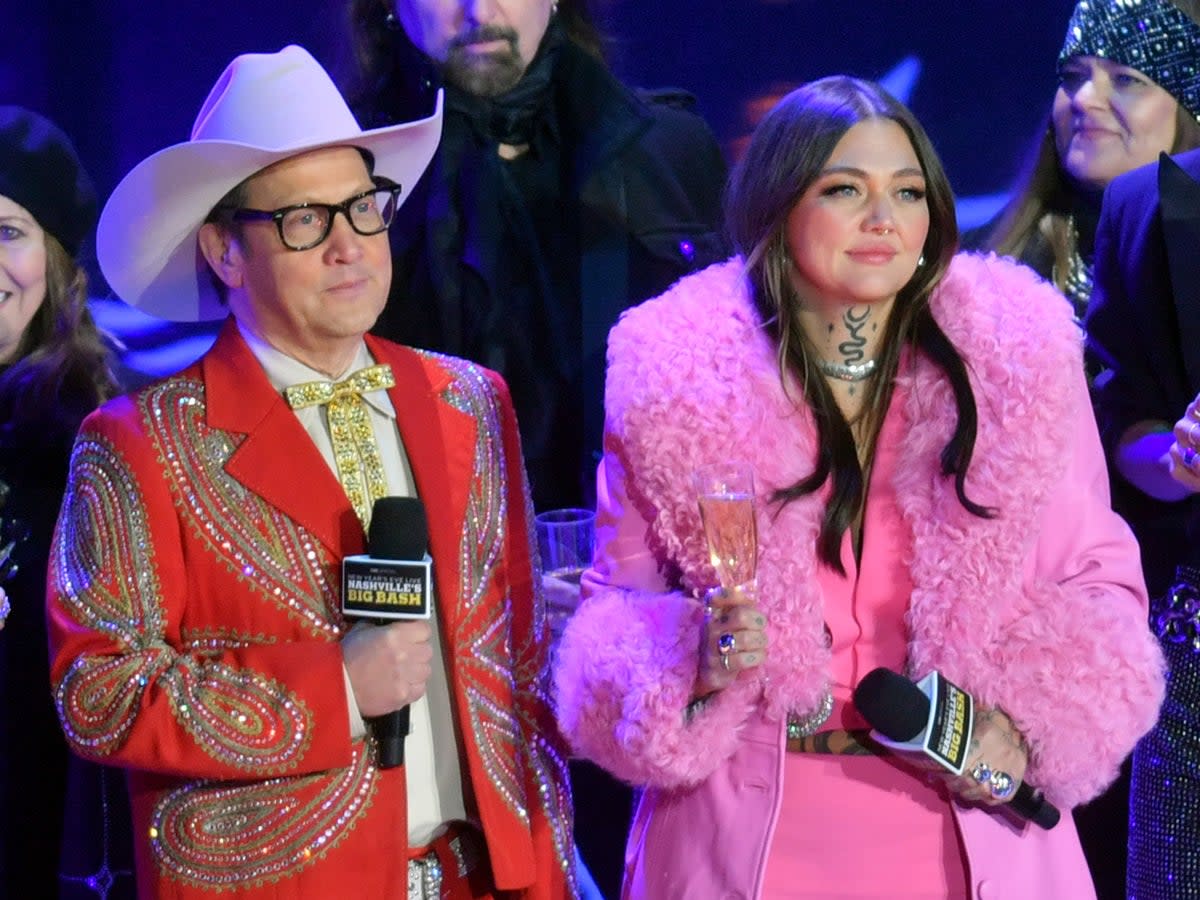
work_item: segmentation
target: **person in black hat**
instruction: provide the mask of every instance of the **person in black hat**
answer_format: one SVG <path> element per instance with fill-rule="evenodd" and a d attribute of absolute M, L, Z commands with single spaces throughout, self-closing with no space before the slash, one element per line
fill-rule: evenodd
<path fill-rule="evenodd" d="M 6 487 L 0 513 L 0 578 L 8 597 L 6 623 L 0 634 L 0 876 L 0 896 L 64 897 L 133 896 L 133 882 L 127 853 L 100 846 L 101 838 L 129 841 L 120 775 L 70 757 L 60 730 L 50 689 L 44 602 L 46 570 L 52 531 L 64 489 L 70 451 L 77 427 L 88 412 L 119 391 L 109 351 L 87 308 L 87 277 L 78 259 L 97 219 L 96 193 L 68 138 L 50 121 L 21 107 L 0 106 L 0 480 Z M 70 851 L 59 864 L 65 807 L 70 807 Z"/>
<path fill-rule="evenodd" d="M 1116 0 L 1081 0 L 1073 11 L 1057 61 L 1058 85 L 1044 124 L 1034 142 L 1010 200 L 993 221 L 964 235 L 963 246 L 1013 256 L 1047 278 L 1072 302 L 1078 319 L 1083 317 L 1092 289 L 1095 238 L 1103 191 L 1116 176 L 1156 161 L 1159 152 L 1178 153 L 1200 147 L 1200 83 L 1197 79 L 1200 42 L 1200 5 L 1194 0 L 1149 0 L 1137 4 Z"/>

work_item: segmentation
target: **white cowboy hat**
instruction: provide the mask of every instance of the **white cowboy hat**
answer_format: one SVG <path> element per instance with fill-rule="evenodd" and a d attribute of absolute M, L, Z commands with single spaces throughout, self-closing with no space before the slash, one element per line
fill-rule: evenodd
<path fill-rule="evenodd" d="M 434 113 L 425 119 L 363 132 L 329 75 L 306 50 L 293 44 L 274 54 L 243 54 L 232 61 L 212 88 L 195 121 L 190 140 L 159 151 L 138 164 L 116 187 L 101 213 L 97 234 L 97 258 L 110 287 L 127 303 L 159 317 L 179 321 L 198 321 L 225 317 L 229 310 L 220 303 L 198 250 L 197 234 L 207 215 L 225 194 L 251 175 L 280 160 L 325 146 L 346 145 L 363 149 L 374 155 L 374 173 L 399 183 L 404 200 L 431 160 L 441 135 L 442 97 L 439 91 Z"/>

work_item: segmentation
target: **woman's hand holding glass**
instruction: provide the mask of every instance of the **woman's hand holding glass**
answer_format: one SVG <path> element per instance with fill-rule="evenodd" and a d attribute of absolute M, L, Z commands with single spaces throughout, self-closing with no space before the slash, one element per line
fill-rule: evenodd
<path fill-rule="evenodd" d="M 757 544 L 753 475 L 749 466 L 737 463 L 720 463 L 695 470 L 694 482 L 712 564 L 722 585 L 706 592 L 706 612 L 702 628 L 695 696 L 702 697 L 728 686 L 742 672 L 761 666 L 766 654 L 766 619 L 756 605 L 756 578 Z"/>
<path fill-rule="evenodd" d="M 757 668 L 765 660 L 767 647 L 766 618 L 757 608 L 753 585 L 739 587 L 710 589 L 706 595 L 706 613 L 702 631 L 700 660 L 695 691 L 695 697 L 702 697 L 727 687 L 743 672 Z"/>

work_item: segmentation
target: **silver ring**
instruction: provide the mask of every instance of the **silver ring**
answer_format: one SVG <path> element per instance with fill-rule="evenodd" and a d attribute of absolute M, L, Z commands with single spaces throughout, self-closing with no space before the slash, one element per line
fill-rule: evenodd
<path fill-rule="evenodd" d="M 736 651 L 736 640 L 734 635 L 730 632 L 724 632 L 718 637 L 717 648 L 718 652 L 723 658 Z"/>
<path fill-rule="evenodd" d="M 1189 468 L 1192 468 L 1197 458 L 1197 453 L 1194 447 L 1188 446 L 1182 452 L 1182 461 L 1185 466 Z"/>
<path fill-rule="evenodd" d="M 723 669 L 727 672 L 731 671 L 730 668 L 730 658 L 728 654 L 724 654 L 719 657 Z"/>
<path fill-rule="evenodd" d="M 992 771 L 988 765 L 983 762 L 979 762 L 973 768 L 970 773 L 971 778 L 981 785 L 989 785 L 993 776 Z"/>
<path fill-rule="evenodd" d="M 1017 785 L 1015 781 L 1008 773 L 998 770 L 991 773 L 989 788 L 993 797 L 1000 800 L 1004 800 L 1010 797 L 1015 790 Z"/>

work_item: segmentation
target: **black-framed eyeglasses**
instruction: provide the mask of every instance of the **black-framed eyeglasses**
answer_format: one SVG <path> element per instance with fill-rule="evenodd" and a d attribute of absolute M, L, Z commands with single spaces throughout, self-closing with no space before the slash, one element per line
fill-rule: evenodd
<path fill-rule="evenodd" d="M 229 209 L 232 221 L 274 221 L 281 241 L 291 251 L 304 251 L 320 245 L 330 234 L 335 216 L 339 212 L 343 213 L 353 230 L 363 236 L 375 235 L 387 229 L 393 221 L 402 189 L 400 184 L 369 189 L 353 196 L 339 204 L 327 204 L 312 202 L 287 206 L 271 211 L 246 208 Z"/>

